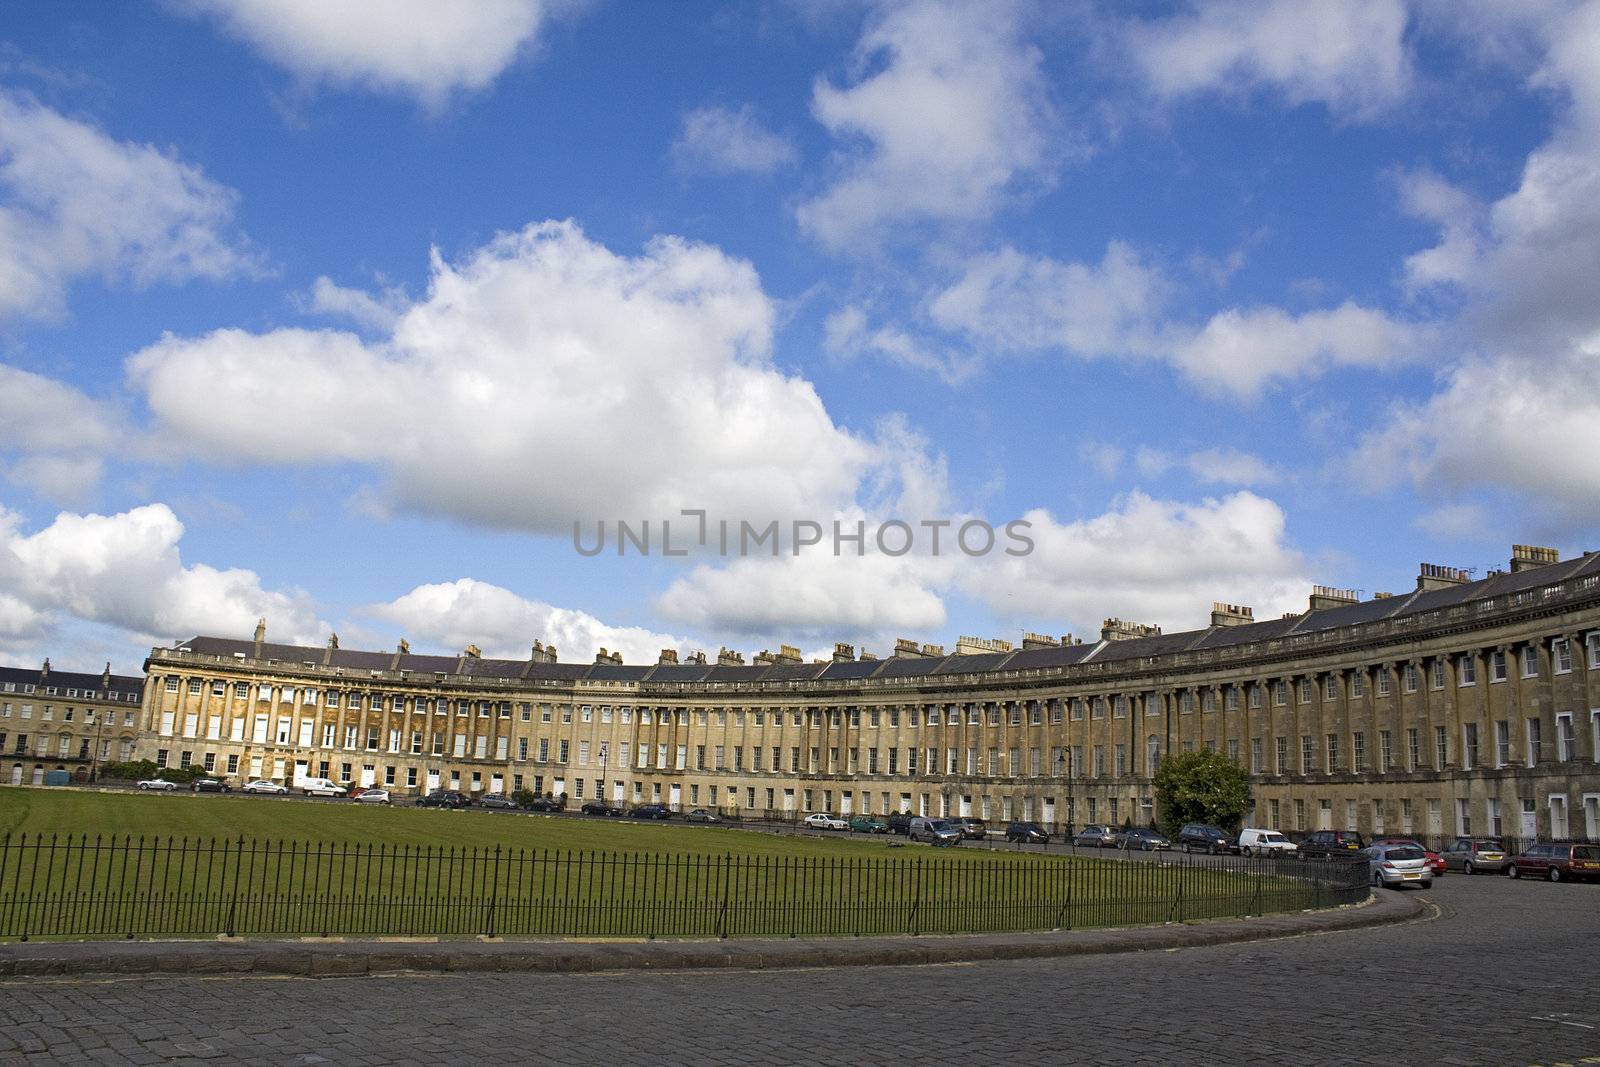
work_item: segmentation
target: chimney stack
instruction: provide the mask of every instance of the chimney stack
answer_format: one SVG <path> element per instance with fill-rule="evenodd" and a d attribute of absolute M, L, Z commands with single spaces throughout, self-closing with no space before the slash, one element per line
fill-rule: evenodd
<path fill-rule="evenodd" d="M 1211 626 L 1216 627 L 1236 626 L 1245 625 L 1253 622 L 1253 608 L 1245 606 L 1214 602 L 1211 614 Z"/>
<path fill-rule="evenodd" d="M 1521 545 L 1514 545 L 1510 563 L 1512 574 L 1559 562 L 1559 551 L 1552 547 Z"/>
<path fill-rule="evenodd" d="M 677 650 L 669 648 L 660 650 L 658 661 L 658 665 L 676 665 L 678 662 L 678 657 Z"/>
<path fill-rule="evenodd" d="M 1314 611 L 1356 604 L 1359 600 L 1357 592 L 1352 589 L 1343 589 L 1321 585 L 1314 585 L 1308 603 L 1308 611 Z"/>
<path fill-rule="evenodd" d="M 1417 580 L 1417 591 L 1421 592 L 1432 591 L 1454 587 L 1465 583 L 1471 579 L 1470 573 L 1463 569 L 1436 564 L 1422 563 L 1419 568 L 1419 576 Z"/>

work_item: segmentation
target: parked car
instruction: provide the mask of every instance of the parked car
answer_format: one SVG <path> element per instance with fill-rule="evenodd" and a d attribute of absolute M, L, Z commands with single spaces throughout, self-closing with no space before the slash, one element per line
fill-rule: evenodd
<path fill-rule="evenodd" d="M 673 813 L 665 806 L 658 804 L 637 805 L 628 813 L 629 817 L 640 819 L 659 820 L 667 820 L 671 818 Z"/>
<path fill-rule="evenodd" d="M 1115 847 L 1118 836 L 1114 828 L 1108 825 L 1090 825 L 1082 828 L 1074 835 L 1073 842 L 1075 846 L 1086 847 L 1098 847 L 1102 848 Z"/>
<path fill-rule="evenodd" d="M 1242 828 L 1235 843 L 1241 854 L 1247 857 L 1256 856 L 1288 855 L 1297 851 L 1296 846 L 1287 837 L 1277 830 L 1258 828 Z"/>
<path fill-rule="evenodd" d="M 888 815 L 887 824 L 889 832 L 904 836 L 909 834 L 911 823 L 914 817 L 911 813 L 902 811 Z"/>
<path fill-rule="evenodd" d="M 1567 842 L 1533 844 L 1511 860 L 1507 872 L 1511 878 L 1530 877 L 1543 877 L 1553 882 L 1568 880 L 1600 879 L 1600 845 L 1578 844 Z"/>
<path fill-rule="evenodd" d="M 801 822 L 807 827 L 813 829 L 842 831 L 850 829 L 847 820 L 828 813 L 814 813 L 805 817 Z"/>
<path fill-rule="evenodd" d="M 565 811 L 565 797 L 557 797 L 535 796 L 524 805 L 526 810 L 550 813 Z"/>
<path fill-rule="evenodd" d="M 344 797 L 347 792 L 346 787 L 326 778 L 316 777 L 305 777 L 300 784 L 301 791 L 307 796 Z"/>
<path fill-rule="evenodd" d="M 1232 850 L 1234 842 L 1222 829 L 1212 824 L 1196 823 L 1188 823 L 1181 828 L 1176 838 L 1176 842 L 1180 851 L 1187 854 L 1196 851 L 1219 855 L 1226 854 Z"/>
<path fill-rule="evenodd" d="M 1007 827 L 1005 833 L 1005 841 L 1013 843 L 1048 843 L 1050 834 L 1033 822 L 1012 822 Z"/>
<path fill-rule="evenodd" d="M 1119 848 L 1131 851 L 1153 851 L 1170 849 L 1173 845 L 1169 838 L 1152 829 L 1140 827 L 1123 830 L 1119 838 Z"/>
<path fill-rule="evenodd" d="M 286 787 L 278 783 L 267 780 L 253 780 L 242 787 L 241 792 L 251 794 L 274 795 L 285 795 L 289 792 Z"/>
<path fill-rule="evenodd" d="M 438 789 L 417 798 L 416 805 L 420 807 L 440 808 L 453 810 L 470 806 L 471 801 L 467 796 L 459 791 Z"/>
<path fill-rule="evenodd" d="M 1371 845 L 1389 844 L 1398 845 L 1407 845 L 1421 849 L 1424 853 L 1428 863 L 1428 868 L 1434 877 L 1443 877 L 1447 871 L 1447 867 L 1441 855 L 1429 849 L 1420 842 L 1412 838 L 1396 836 L 1373 838 Z"/>
<path fill-rule="evenodd" d="M 587 802 L 580 809 L 581 814 L 606 817 L 619 817 L 625 814 L 624 808 L 599 800 Z"/>
<path fill-rule="evenodd" d="M 353 798 L 356 803 L 376 805 L 392 805 L 392 799 L 389 790 L 382 788 L 373 788 L 369 787 L 360 791 L 358 795 Z"/>
<path fill-rule="evenodd" d="M 887 820 L 871 815 L 855 815 L 849 821 L 849 831 L 873 834 L 883 834 L 888 832 L 889 826 Z"/>
<path fill-rule="evenodd" d="M 232 791 L 230 785 L 226 782 L 218 779 L 202 778 L 191 783 L 191 791 L 197 793 L 227 793 Z"/>
<path fill-rule="evenodd" d="M 947 820 L 961 831 L 964 840 L 985 840 L 987 836 L 987 826 L 983 820 L 977 818 L 965 816 L 961 817 L 952 817 Z"/>
<path fill-rule="evenodd" d="M 911 841 L 922 841 L 937 846 L 956 846 L 962 839 L 962 832 L 948 820 L 919 816 L 913 818 L 908 834 Z"/>
<path fill-rule="evenodd" d="M 1510 857 L 1499 839 L 1487 838 L 1458 837 L 1439 854 L 1448 869 L 1458 869 L 1468 875 L 1483 872 L 1501 873 L 1510 865 Z"/>
<path fill-rule="evenodd" d="M 1299 845 L 1297 851 L 1301 859 L 1318 858 L 1353 857 L 1365 847 L 1365 843 L 1359 834 L 1352 831 L 1332 830 L 1318 830 L 1310 833 Z"/>
<path fill-rule="evenodd" d="M 1414 884 L 1426 889 L 1432 886 L 1432 874 L 1424 850 L 1416 845 L 1402 844 L 1375 844 L 1357 852 L 1367 858 L 1371 885 L 1397 888 L 1406 884 Z"/>
<path fill-rule="evenodd" d="M 509 811 L 519 810 L 517 804 L 509 797 L 501 793 L 488 793 L 477 800 L 478 806 L 488 810 Z"/>
<path fill-rule="evenodd" d="M 722 817 L 716 812 L 702 808 L 697 808 L 690 811 L 686 817 L 686 821 L 693 823 L 715 824 L 723 821 Z"/>
<path fill-rule="evenodd" d="M 148 791 L 174 791 L 178 788 L 178 784 L 158 778 L 137 781 L 136 786 L 139 790 Z"/>

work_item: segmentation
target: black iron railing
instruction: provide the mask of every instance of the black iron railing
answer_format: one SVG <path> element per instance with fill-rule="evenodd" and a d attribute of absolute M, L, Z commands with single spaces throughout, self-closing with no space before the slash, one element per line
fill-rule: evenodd
<path fill-rule="evenodd" d="M 1018 931 L 1113 926 L 1271 913 L 1359 902 L 1368 895 L 1366 864 L 1178 857 L 1159 863 L 1113 862 L 1050 856 L 910 848 L 904 857 L 809 857 L 673 854 L 399 845 L 335 845 L 285 841 L 27 835 L 0 840 L 0 939 L 217 936 L 413 936 L 798 937 Z"/>

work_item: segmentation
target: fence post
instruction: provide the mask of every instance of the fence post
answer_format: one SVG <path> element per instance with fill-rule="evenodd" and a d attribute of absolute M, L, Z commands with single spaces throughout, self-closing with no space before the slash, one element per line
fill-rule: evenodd
<path fill-rule="evenodd" d="M 485 936 L 491 938 L 495 936 L 495 925 L 498 896 L 501 852 L 501 845 L 497 843 L 494 851 L 490 898 L 487 904 L 485 927 Z"/>
<path fill-rule="evenodd" d="M 917 936 L 920 932 L 920 927 L 922 899 L 923 894 L 922 877 L 923 864 L 920 857 L 914 862 L 913 877 L 915 886 L 913 907 L 911 919 L 911 936 Z"/>
<path fill-rule="evenodd" d="M 728 935 L 727 926 L 727 918 L 729 903 L 729 888 L 730 876 L 729 867 L 732 859 L 731 854 L 726 854 L 721 861 L 721 899 L 718 923 L 718 939 L 727 939 Z"/>

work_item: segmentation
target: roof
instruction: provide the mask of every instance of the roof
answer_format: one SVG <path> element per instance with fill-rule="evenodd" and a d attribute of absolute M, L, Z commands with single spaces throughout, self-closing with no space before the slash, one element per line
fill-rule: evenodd
<path fill-rule="evenodd" d="M 47 678 L 42 677 L 42 668 L 25 668 L 0 666 L 0 688 L 9 683 L 20 692 L 24 686 L 31 685 L 47 694 L 49 689 L 57 689 L 57 695 L 64 695 L 69 690 L 76 690 L 86 697 L 97 697 L 103 692 L 109 692 L 125 702 L 129 696 L 136 698 L 142 694 L 144 681 L 142 677 L 111 674 L 109 689 L 103 688 L 104 674 L 66 671 L 51 668 Z"/>
<path fill-rule="evenodd" d="M 406 654 L 399 657 L 400 670 L 477 678 L 524 679 L 555 682 L 606 681 L 641 683 L 702 683 L 887 680 L 1065 667 L 1089 661 L 1099 663 L 1147 659 L 1184 651 L 1218 649 L 1414 615 L 1600 573 L 1600 552 L 1590 552 L 1576 558 L 1515 573 L 1502 573 L 1430 592 L 1414 592 L 1310 611 L 1299 615 L 1235 626 L 1219 626 L 1119 640 L 988 653 L 810 663 L 621 665 L 610 663 L 552 663 L 490 658 Z M 395 660 L 395 653 L 335 649 L 267 643 L 261 647 L 265 657 L 293 664 L 309 662 L 356 670 L 388 670 Z M 180 647 L 198 653 L 228 658 L 254 656 L 253 641 L 198 636 Z M 51 671 L 52 683 L 60 687 L 97 688 L 99 676 Z M 21 680 L 19 673 L 37 685 L 38 671 L 0 667 L 0 680 Z M 117 676 L 118 684 L 138 692 L 143 680 Z"/>

